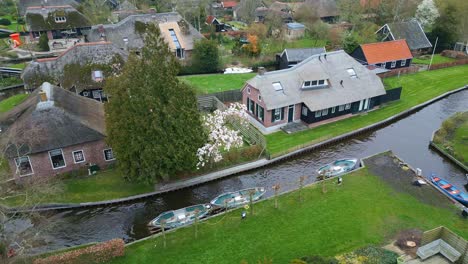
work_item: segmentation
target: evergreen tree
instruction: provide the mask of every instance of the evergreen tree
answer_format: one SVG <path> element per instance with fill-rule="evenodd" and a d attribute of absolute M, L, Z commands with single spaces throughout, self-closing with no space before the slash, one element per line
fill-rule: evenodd
<path fill-rule="evenodd" d="M 45 34 L 41 34 L 39 39 L 39 43 L 38 44 L 41 51 L 48 51 L 50 50 L 48 42 L 49 40 L 47 34 L 43 33 Z"/>
<path fill-rule="evenodd" d="M 109 102 L 105 105 L 106 115 L 107 137 L 108 143 L 112 146 L 118 161 L 118 165 L 128 180 L 135 181 L 145 181 L 149 183 L 162 179 L 166 180 L 179 173 L 194 169 L 197 162 L 196 153 L 198 148 L 202 146 L 206 140 L 197 106 L 195 91 L 185 83 L 179 81 L 176 76 L 180 66 L 160 34 L 159 28 L 152 24 L 148 26 L 145 38 L 145 45 L 140 56 L 132 54 L 125 65 L 121 74 L 116 77 L 109 78 L 104 89 L 110 97 Z"/>
<path fill-rule="evenodd" d="M 202 73 L 211 73 L 215 72 L 219 69 L 220 65 L 220 61 L 219 52 L 217 44 L 215 40 L 203 39 L 195 43 L 195 45 L 193 53 L 192 64 L 196 71 Z"/>

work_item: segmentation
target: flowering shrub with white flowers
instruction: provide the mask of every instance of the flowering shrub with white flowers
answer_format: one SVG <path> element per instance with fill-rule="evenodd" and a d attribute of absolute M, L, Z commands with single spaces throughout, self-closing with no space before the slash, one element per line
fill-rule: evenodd
<path fill-rule="evenodd" d="M 237 148 L 243 146 L 243 139 L 241 135 L 239 135 L 239 131 L 233 129 L 226 124 L 234 122 L 243 126 L 248 126 L 248 117 L 245 105 L 238 103 L 233 103 L 226 109 L 222 111 L 218 110 L 214 111 L 214 112 L 203 117 L 203 125 L 208 132 L 208 142 L 202 147 L 197 150 L 198 163 L 197 164 L 197 170 L 211 162 L 218 162 L 223 159 L 221 151 L 228 151 L 232 148 Z"/>

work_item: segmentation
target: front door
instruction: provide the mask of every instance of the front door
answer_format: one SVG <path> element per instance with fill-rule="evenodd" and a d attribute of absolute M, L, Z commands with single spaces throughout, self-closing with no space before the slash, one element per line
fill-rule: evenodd
<path fill-rule="evenodd" d="M 288 108 L 288 123 L 293 122 L 294 112 L 294 105 L 290 105 Z"/>

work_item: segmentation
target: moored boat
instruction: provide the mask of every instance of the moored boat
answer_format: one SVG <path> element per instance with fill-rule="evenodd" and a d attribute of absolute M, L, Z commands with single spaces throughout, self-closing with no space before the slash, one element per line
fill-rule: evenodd
<path fill-rule="evenodd" d="M 206 216 L 210 212 L 211 206 L 210 204 L 200 204 L 196 205 L 190 206 L 176 210 L 168 211 L 162 213 L 154 219 L 147 224 L 152 227 L 160 228 L 162 227 L 162 223 L 164 220 L 164 228 L 168 229 L 190 224 L 194 222 L 196 218 L 200 219 Z"/>
<path fill-rule="evenodd" d="M 447 181 L 441 178 L 434 175 L 431 176 L 431 181 L 441 190 L 452 198 L 463 204 L 464 206 L 468 206 L 468 194 L 464 192 L 461 191 L 457 188 Z"/>
<path fill-rule="evenodd" d="M 318 175 L 324 177 L 331 177 L 339 175 L 350 171 L 354 169 L 355 168 L 358 161 L 358 159 L 340 159 L 321 167 L 317 170 Z"/>
<path fill-rule="evenodd" d="M 225 193 L 218 196 L 211 201 L 212 205 L 225 208 L 231 208 L 239 206 L 246 204 L 250 202 L 250 196 L 252 196 L 252 201 L 255 201 L 259 199 L 264 195 L 266 191 L 264 187 L 254 187 L 256 188 L 251 188 L 238 191 Z"/>

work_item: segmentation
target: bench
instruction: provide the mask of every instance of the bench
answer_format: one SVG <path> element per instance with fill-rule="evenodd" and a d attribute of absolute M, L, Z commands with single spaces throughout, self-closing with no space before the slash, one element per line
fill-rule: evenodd
<path fill-rule="evenodd" d="M 461 254 L 455 249 L 447 243 L 441 239 L 438 239 L 418 248 L 417 253 L 418 256 L 423 260 L 424 260 L 438 253 L 442 253 L 441 254 L 452 262 L 456 261 L 460 258 Z"/>

